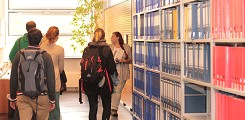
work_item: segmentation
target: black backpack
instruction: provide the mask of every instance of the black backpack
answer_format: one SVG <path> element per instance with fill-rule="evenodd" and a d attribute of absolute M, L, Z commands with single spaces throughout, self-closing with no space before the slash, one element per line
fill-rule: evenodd
<path fill-rule="evenodd" d="M 86 47 L 83 53 L 82 59 L 80 63 L 81 67 L 81 79 L 90 84 L 98 84 L 102 79 L 104 75 L 104 69 L 102 67 L 102 63 L 101 56 L 102 47 L 98 46 L 89 46 L 87 47 Z"/>
<path fill-rule="evenodd" d="M 18 67 L 18 71 L 19 75 L 18 76 L 19 88 L 22 93 L 27 96 L 32 97 L 36 97 L 42 93 L 44 93 L 47 91 L 47 87 L 46 78 L 44 72 L 44 62 L 42 56 L 42 54 L 47 51 L 45 51 L 41 49 L 40 50 L 28 49 L 21 49 L 20 52 L 20 59 Z"/>

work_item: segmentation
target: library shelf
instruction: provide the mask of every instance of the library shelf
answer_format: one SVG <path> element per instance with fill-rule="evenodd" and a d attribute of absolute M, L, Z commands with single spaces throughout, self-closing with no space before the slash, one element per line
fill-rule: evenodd
<path fill-rule="evenodd" d="M 139 68 L 144 69 L 144 66 L 139 65 L 135 64 L 133 64 L 133 66 Z"/>
<path fill-rule="evenodd" d="M 144 42 L 144 39 L 133 39 L 133 41 L 138 42 Z"/>
<path fill-rule="evenodd" d="M 183 116 L 184 120 L 211 120 L 211 115 L 207 113 L 185 113 Z"/>
<path fill-rule="evenodd" d="M 179 43 L 182 42 L 178 39 L 173 39 L 175 40 L 171 39 L 163 39 L 165 40 L 161 40 L 161 42 L 172 43 Z"/>
<path fill-rule="evenodd" d="M 180 5 L 180 2 L 172 4 L 169 5 L 163 6 L 159 9 L 165 10 L 163 9 L 168 9 L 176 7 Z"/>
<path fill-rule="evenodd" d="M 188 78 L 184 78 L 182 79 L 186 82 L 192 83 L 203 86 L 210 87 L 212 86 L 211 83 L 204 82 L 199 80 L 196 80 Z"/>
<path fill-rule="evenodd" d="M 144 40 L 147 42 L 160 42 L 162 40 L 158 39 L 153 39 L 149 40 Z"/>
<path fill-rule="evenodd" d="M 184 43 L 209 43 L 213 41 L 210 39 L 195 39 L 193 40 L 183 40 Z"/>
<path fill-rule="evenodd" d="M 162 109 L 174 115 L 175 116 L 180 118 L 182 116 L 180 114 L 173 111 L 167 108 L 165 108 L 163 107 Z"/>
<path fill-rule="evenodd" d="M 146 70 L 152 72 L 161 74 L 160 73 L 160 71 L 158 70 L 153 69 L 149 68 L 146 68 Z"/>
<path fill-rule="evenodd" d="M 213 42 L 216 43 L 245 43 L 245 39 L 244 38 L 242 39 L 214 39 Z"/>
<path fill-rule="evenodd" d="M 203 2 L 203 0 L 183 0 L 183 3 L 186 4 L 192 3 L 195 2 Z"/>
<path fill-rule="evenodd" d="M 181 77 L 177 75 L 167 73 L 163 72 L 161 74 L 162 79 L 163 78 L 165 78 L 179 82 L 181 82 Z"/>
<path fill-rule="evenodd" d="M 245 91 L 241 91 L 234 89 L 230 88 L 226 88 L 215 85 L 213 85 L 213 88 L 217 89 L 215 90 L 220 90 L 226 92 L 238 95 L 245 97 Z"/>

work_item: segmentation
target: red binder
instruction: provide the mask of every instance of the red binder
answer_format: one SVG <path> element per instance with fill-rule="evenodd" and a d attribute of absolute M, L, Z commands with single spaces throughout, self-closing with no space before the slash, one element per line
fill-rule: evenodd
<path fill-rule="evenodd" d="M 225 69 L 221 69 L 225 71 L 224 76 L 224 80 L 223 80 L 225 83 L 226 84 L 222 87 L 226 87 L 230 88 L 230 83 L 231 75 L 230 71 L 231 73 L 231 62 L 232 64 L 231 59 L 232 59 L 231 54 L 232 56 L 231 49 L 233 48 L 229 47 L 225 47 L 224 55 L 225 53 L 224 58 L 223 63 L 224 61 L 223 65 L 225 66 Z"/>
<path fill-rule="evenodd" d="M 213 80 L 213 84 L 216 85 L 217 85 L 216 76 L 217 73 L 216 72 L 217 62 L 216 61 L 217 57 L 216 59 L 217 53 L 216 52 L 216 48 L 214 45 L 213 50 L 213 78 L 212 76 Z"/>

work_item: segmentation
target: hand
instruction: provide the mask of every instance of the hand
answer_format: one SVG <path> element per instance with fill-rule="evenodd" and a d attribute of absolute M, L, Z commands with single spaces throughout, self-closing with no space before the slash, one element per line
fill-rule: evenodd
<path fill-rule="evenodd" d="M 12 107 L 15 111 L 16 107 L 16 101 L 14 102 L 10 102 L 11 109 Z"/>
<path fill-rule="evenodd" d="M 50 108 L 49 109 L 50 111 L 54 110 L 55 106 L 55 104 L 50 104 Z"/>

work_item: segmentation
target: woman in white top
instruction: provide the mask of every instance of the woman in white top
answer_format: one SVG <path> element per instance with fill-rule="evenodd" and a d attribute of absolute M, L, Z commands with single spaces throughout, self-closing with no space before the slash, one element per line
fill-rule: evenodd
<path fill-rule="evenodd" d="M 59 37 L 59 29 L 55 26 L 53 26 L 49 28 L 46 34 L 46 42 L 43 42 L 40 47 L 46 51 L 51 55 L 54 67 L 55 72 L 55 76 L 56 88 L 55 87 L 56 94 L 56 98 L 55 102 L 56 106 L 54 110 L 50 112 L 49 119 L 50 120 L 60 120 L 60 112 L 59 101 L 60 91 L 61 85 L 60 74 L 64 69 L 64 48 L 60 46 L 55 44 Z"/>
<path fill-rule="evenodd" d="M 118 107 L 120 102 L 122 90 L 124 87 L 126 83 L 126 80 L 129 79 L 130 75 L 129 65 L 131 62 L 132 58 L 131 49 L 129 45 L 124 43 L 124 41 L 120 32 L 113 32 L 111 37 L 111 41 L 112 43 L 110 46 L 111 49 L 113 53 L 115 62 L 116 62 L 116 66 L 118 73 L 118 77 L 116 81 L 115 78 L 113 82 L 114 84 L 114 91 L 112 95 L 111 111 L 111 115 L 117 117 L 118 115 L 117 110 L 118 112 Z"/>

